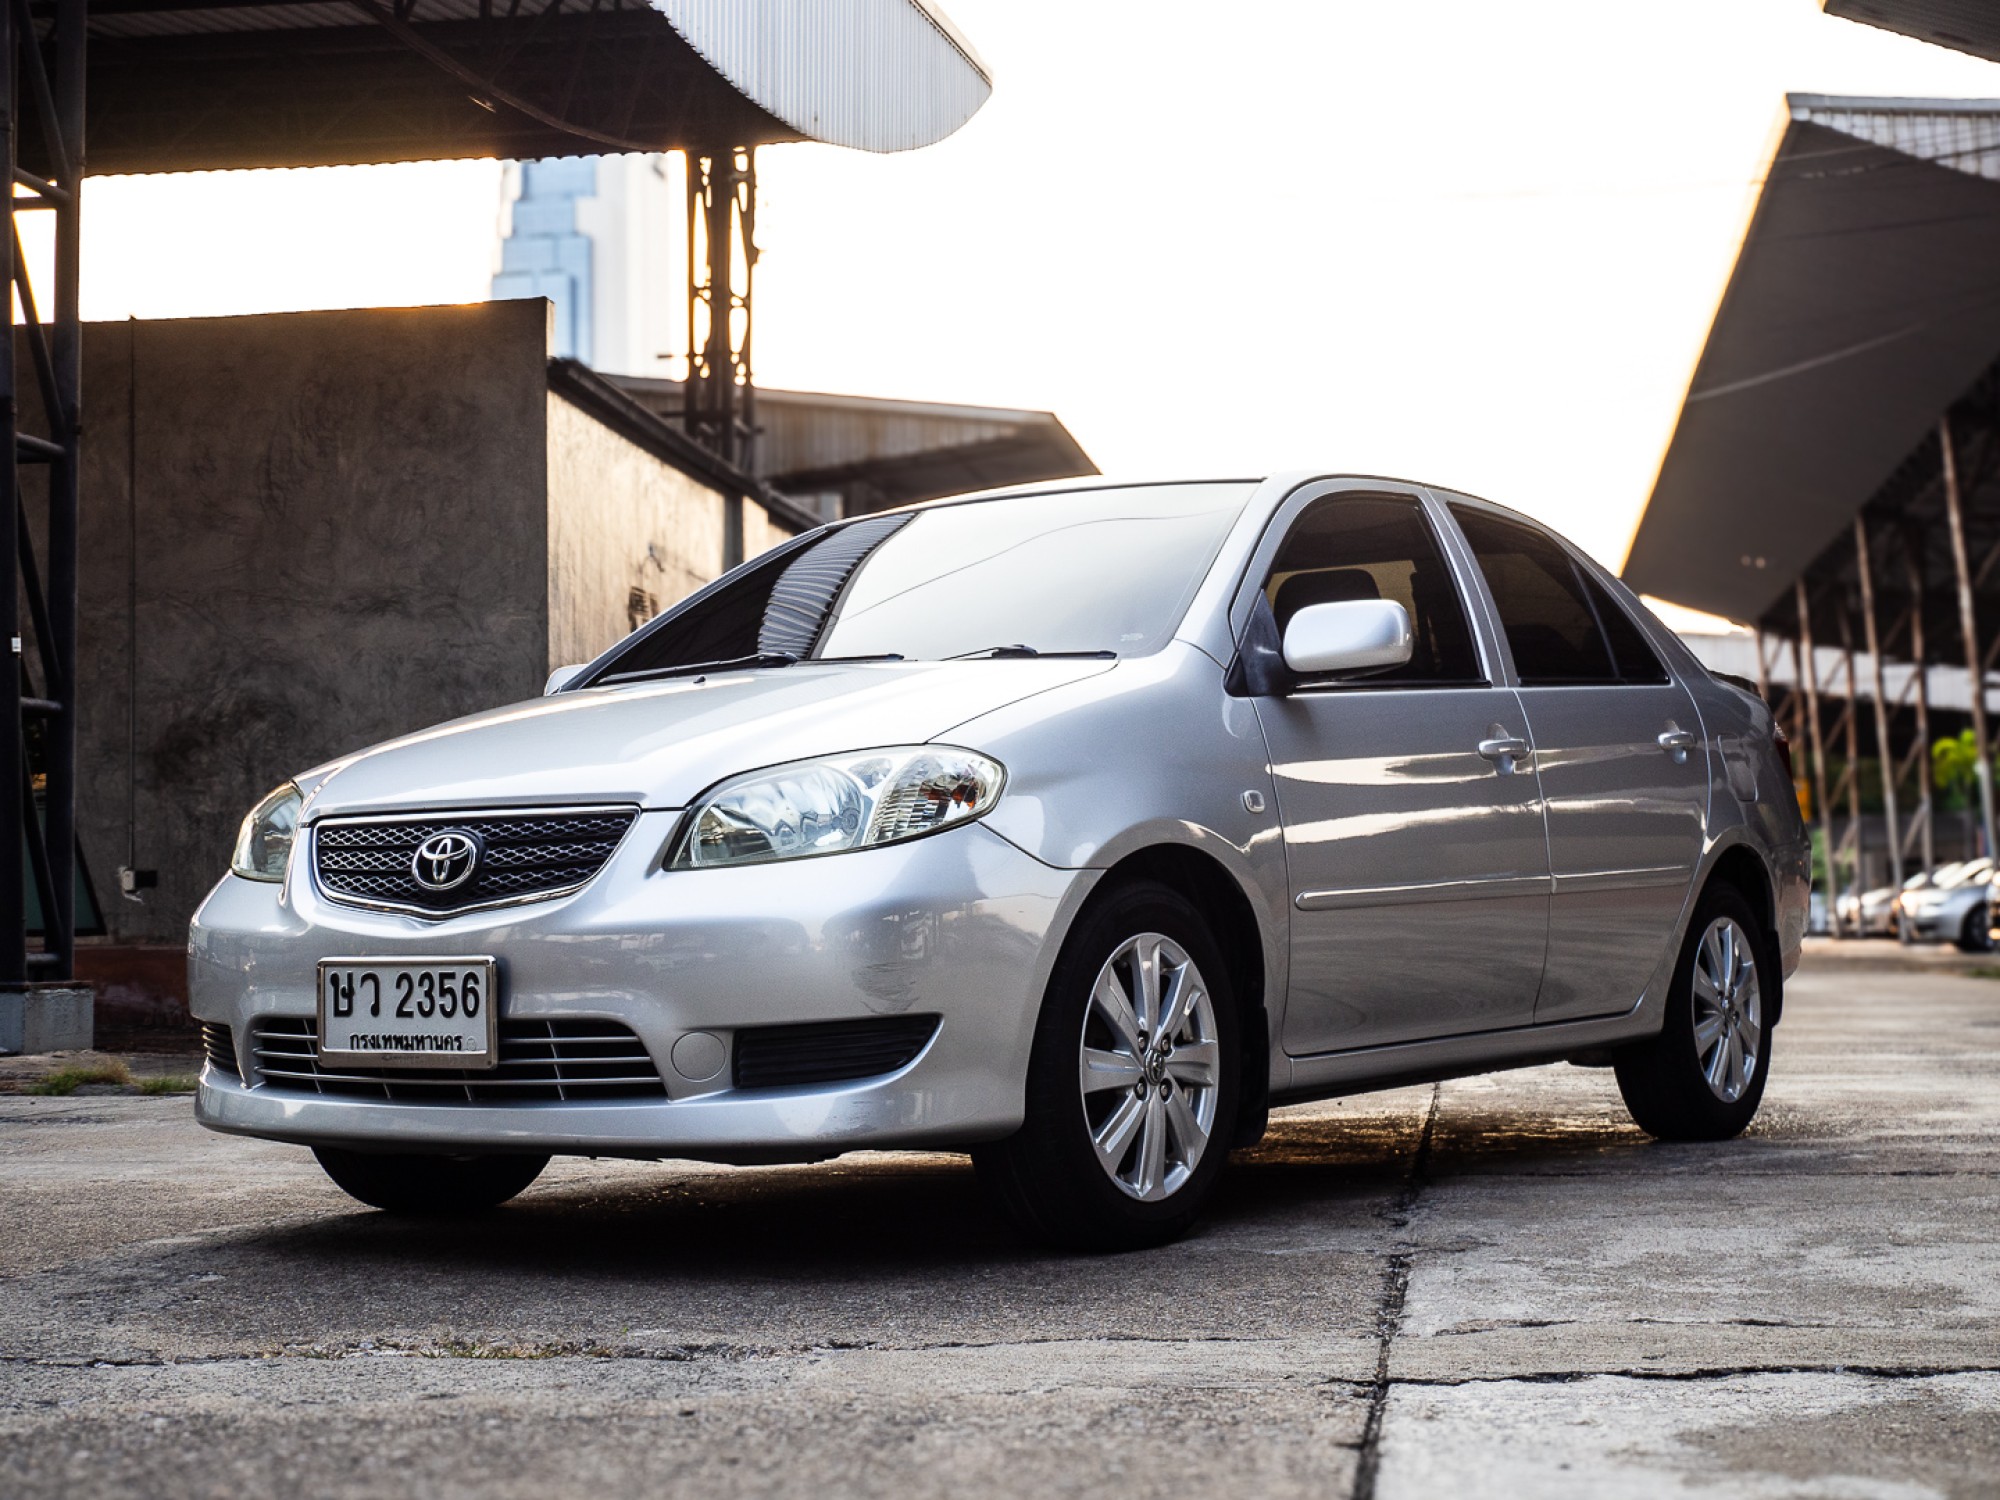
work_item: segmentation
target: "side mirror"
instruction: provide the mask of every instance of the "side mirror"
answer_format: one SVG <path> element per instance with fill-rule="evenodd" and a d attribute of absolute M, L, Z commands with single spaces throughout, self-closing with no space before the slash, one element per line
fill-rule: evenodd
<path fill-rule="evenodd" d="M 549 674 L 544 687 L 543 696 L 550 696 L 559 692 L 585 671 L 587 663 L 565 665 L 558 667 Z"/>
<path fill-rule="evenodd" d="M 1367 599 L 1312 605 L 1297 610 L 1284 630 L 1282 648 L 1285 665 L 1303 675 L 1364 671 L 1404 665 L 1412 658 L 1413 634 L 1408 614 L 1401 604 L 1391 600 Z"/>

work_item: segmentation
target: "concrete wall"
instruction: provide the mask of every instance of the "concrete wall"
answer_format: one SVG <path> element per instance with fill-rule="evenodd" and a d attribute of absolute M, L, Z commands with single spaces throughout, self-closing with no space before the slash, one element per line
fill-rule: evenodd
<path fill-rule="evenodd" d="M 116 940 L 180 942 L 194 905 L 224 869 L 242 812 L 283 777 L 363 744 L 538 691 L 547 666 L 548 608 L 544 590 L 547 468 L 546 303 L 513 302 L 472 307 L 328 312 L 88 326 L 85 339 L 86 460 L 82 484 L 80 822 L 85 854 Z M 137 865 L 159 870 L 160 885 L 141 906 L 118 899 L 115 870 L 128 861 L 128 794 L 134 815 Z"/>
<path fill-rule="evenodd" d="M 744 556 L 746 560 L 759 554 L 799 533 L 791 525 L 782 525 L 774 521 L 765 507 L 753 500 L 746 498 L 742 503 Z"/>
<path fill-rule="evenodd" d="M 720 575 L 723 554 L 724 498 L 717 490 L 673 468 L 552 392 L 547 398 L 548 657 L 551 665 L 589 661 L 655 614 Z M 762 508 L 746 501 L 746 545 L 752 554 L 790 534 L 779 531 L 767 541 Z M 757 541 L 751 542 L 749 511 L 759 517 Z"/>
<path fill-rule="evenodd" d="M 465 713 L 537 695 L 551 665 L 589 658 L 723 570 L 724 500 L 713 486 L 550 390 L 546 301 L 89 325 L 84 339 L 85 451 L 81 506 L 79 820 L 84 852 L 111 933 L 79 950 L 79 974 L 98 983 L 100 1027 L 152 1027 L 180 1016 L 181 945 L 192 910 L 225 869 L 241 815 L 282 779 L 347 751 Z M 751 556 L 790 534 L 750 500 L 743 501 L 744 545 Z M 159 872 L 142 905 L 119 899 L 116 870 L 127 863 Z M 42 511 L 39 470 L 23 467 L 32 516 Z M 24 354 L 18 376 L 25 394 L 34 378 Z"/>

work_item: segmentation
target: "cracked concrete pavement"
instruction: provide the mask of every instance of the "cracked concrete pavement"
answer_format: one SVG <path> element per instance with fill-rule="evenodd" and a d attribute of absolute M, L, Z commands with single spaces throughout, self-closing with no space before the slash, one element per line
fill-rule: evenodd
<path fill-rule="evenodd" d="M 10 1496 L 302 1494 L 844 1496 L 1199 1492 L 1398 1497 L 1696 1493 L 1743 1497 L 2000 1496 L 2000 981 L 1896 967 L 1815 957 L 1792 985 L 1765 1111 L 1748 1137 L 1719 1147 L 1660 1147 L 1628 1124 L 1608 1072 L 1557 1066 L 1282 1111 L 1264 1147 L 1239 1159 L 1209 1223 L 1179 1246 L 1122 1258 L 1053 1257 L 1022 1246 L 988 1211 L 962 1158 L 858 1155 L 807 1169 L 562 1162 L 510 1208 L 459 1226 L 401 1223 L 360 1209 L 324 1182 L 305 1151 L 206 1135 L 178 1098 L 0 1098 L 0 1486 Z"/>

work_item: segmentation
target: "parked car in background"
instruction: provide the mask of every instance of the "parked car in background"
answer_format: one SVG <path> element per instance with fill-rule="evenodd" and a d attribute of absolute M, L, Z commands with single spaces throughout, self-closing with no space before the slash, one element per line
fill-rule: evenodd
<path fill-rule="evenodd" d="M 1106 1249 L 1158 1243 L 1190 1224 L 1234 1148 L 1255 1143 L 1272 1106 L 1560 1059 L 1612 1069 L 1634 1120 L 1662 1139 L 1721 1141 L 1753 1119 L 1806 918 L 1811 857 L 1782 738 L 1759 697 L 1715 678 L 1613 577 L 1541 525 L 1479 500 L 1406 482 L 1308 475 L 978 496 L 828 525 L 756 557 L 582 667 L 557 672 L 544 698 L 436 727 L 296 775 L 249 814 L 230 868 L 191 924 L 192 1007 L 209 1049 L 195 1109 L 210 1128 L 312 1146 L 330 1177 L 363 1203 L 414 1214 L 488 1209 L 527 1187 L 554 1153 L 753 1162 L 819 1160 L 853 1149 L 959 1149 L 1031 1234 Z"/>
<path fill-rule="evenodd" d="M 1899 894 L 1919 889 L 1929 883 L 1929 872 L 1920 872 L 1907 878 L 1901 887 L 1884 886 L 1860 893 L 1850 891 L 1842 894 L 1835 905 L 1843 932 L 1871 937 L 1894 937 Z"/>
<path fill-rule="evenodd" d="M 1850 891 L 1841 895 L 1837 906 L 1843 930 L 1851 935 L 1897 937 L 1902 898 L 1909 893 L 1937 885 L 1958 875 L 1968 862 L 1960 861 L 1947 863 L 1909 875 L 1900 886 L 1883 886 L 1858 894 Z"/>
<path fill-rule="evenodd" d="M 1910 942 L 1951 942 L 1967 953 L 1985 951 L 1990 947 L 1993 861 L 1987 857 L 1941 868 L 1933 873 L 1930 884 L 1900 893 L 1895 901 L 1898 934 Z"/>

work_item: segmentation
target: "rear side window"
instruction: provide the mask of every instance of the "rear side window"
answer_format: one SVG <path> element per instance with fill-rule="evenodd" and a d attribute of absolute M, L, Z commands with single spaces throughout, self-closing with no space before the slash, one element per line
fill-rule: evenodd
<path fill-rule="evenodd" d="M 1523 686 L 1592 685 L 1668 681 L 1666 673 L 1640 631 L 1605 588 L 1576 565 L 1562 548 L 1541 532 L 1456 504 L 1451 508 L 1488 583 Z"/>
<path fill-rule="evenodd" d="M 1281 633 L 1297 610 L 1312 605 L 1360 599 L 1386 599 L 1401 603 L 1410 616 L 1414 638 L 1412 660 L 1402 668 L 1366 677 L 1357 686 L 1415 685 L 1436 686 L 1484 684 L 1470 629 L 1457 589 L 1429 525 L 1415 501 L 1396 497 L 1333 495 L 1308 505 L 1285 537 L 1263 587 Z"/>
<path fill-rule="evenodd" d="M 1608 589 L 1586 569 L 1577 567 L 1608 641 L 1620 682 L 1636 684 L 1664 684 L 1670 681 L 1666 669 L 1638 626 Z"/>

